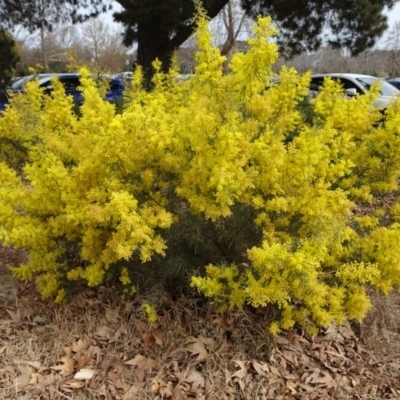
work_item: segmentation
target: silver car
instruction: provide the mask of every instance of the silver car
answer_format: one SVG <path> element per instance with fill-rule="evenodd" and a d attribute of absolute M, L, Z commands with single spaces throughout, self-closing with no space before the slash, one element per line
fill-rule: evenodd
<path fill-rule="evenodd" d="M 392 85 L 380 78 L 366 75 L 349 73 L 330 73 L 326 74 L 316 74 L 311 76 L 310 91 L 313 94 L 319 91 L 326 77 L 328 77 L 339 82 L 342 86 L 347 97 L 353 97 L 359 94 L 364 94 L 369 90 L 372 85 L 378 81 L 381 83 L 380 91 L 380 95 L 374 104 L 375 107 L 379 109 L 385 109 L 393 102 L 396 97 L 400 95 L 400 91 Z"/>

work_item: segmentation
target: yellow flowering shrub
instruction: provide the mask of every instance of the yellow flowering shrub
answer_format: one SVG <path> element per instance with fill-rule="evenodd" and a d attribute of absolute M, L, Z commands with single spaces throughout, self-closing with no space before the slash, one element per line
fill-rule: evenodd
<path fill-rule="evenodd" d="M 227 76 L 222 74 L 224 59 L 213 46 L 205 19 L 201 14 L 198 19 L 198 45 L 196 73 L 188 81 L 176 82 L 177 68 L 163 75 L 159 63 L 155 62 L 154 90 L 147 92 L 141 86 L 143 74 L 137 69 L 122 112 L 103 100 L 101 92 L 83 69 L 82 87 L 85 100 L 77 116 L 71 98 L 65 96 L 61 84 L 54 81 L 54 94 L 44 95 L 34 82 L 28 84 L 26 94 L 16 95 L 0 117 L 0 238 L 6 245 L 26 250 L 29 255 L 28 263 L 12 269 L 17 278 L 35 281 L 44 298 L 65 299 L 68 281 L 85 280 L 89 286 L 97 286 L 111 279 L 120 283 L 128 295 L 140 290 L 138 270 L 148 279 L 163 281 L 162 271 L 170 268 L 173 283 L 179 271 L 192 271 L 191 285 L 213 300 L 221 311 L 251 305 L 255 307 L 274 306 L 277 318 L 271 324 L 271 331 L 275 333 L 298 324 L 310 329 L 349 318 L 361 320 L 369 308 L 368 287 L 387 294 L 400 283 L 400 206 L 397 200 L 377 201 L 398 190 L 400 170 L 400 104 L 398 100 L 388 111 L 384 119 L 372 106 L 380 88 L 375 87 L 366 95 L 345 99 L 335 82 L 327 79 L 320 94 L 311 101 L 312 117 L 304 115 L 302 104 L 307 101 L 310 73 L 300 75 L 293 69 L 283 67 L 276 75 L 272 69 L 278 57 L 277 46 L 268 39 L 276 33 L 269 18 L 260 18 L 248 43 L 249 50 L 232 56 Z M 157 319 L 156 310 L 147 304 L 143 308 L 151 321 Z"/>

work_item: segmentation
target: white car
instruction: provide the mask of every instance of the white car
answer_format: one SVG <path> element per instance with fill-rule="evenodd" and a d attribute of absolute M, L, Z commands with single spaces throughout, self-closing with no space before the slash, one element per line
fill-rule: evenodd
<path fill-rule="evenodd" d="M 330 73 L 328 74 L 316 74 L 311 76 L 310 91 L 312 93 L 318 92 L 323 84 L 325 78 L 328 77 L 336 81 L 340 82 L 344 90 L 344 93 L 349 97 L 353 97 L 359 94 L 365 94 L 374 83 L 380 81 L 381 85 L 380 90 L 380 95 L 374 104 L 375 107 L 379 109 L 386 109 L 395 98 L 400 95 L 400 91 L 392 85 L 380 78 L 366 75 L 349 73 Z"/>
<path fill-rule="evenodd" d="M 119 73 L 113 75 L 112 78 L 121 80 L 122 81 L 132 81 L 133 77 L 133 72 L 125 71 L 127 72 L 123 72 Z"/>

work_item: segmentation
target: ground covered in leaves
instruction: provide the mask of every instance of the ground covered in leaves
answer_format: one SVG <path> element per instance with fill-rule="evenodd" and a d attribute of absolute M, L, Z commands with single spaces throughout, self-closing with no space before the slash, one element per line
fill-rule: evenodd
<path fill-rule="evenodd" d="M 264 313 L 249 310 L 220 315 L 215 313 L 194 293 L 188 293 L 177 298 L 165 294 L 163 304 L 158 310 L 159 320 L 155 323 L 148 322 L 141 307 L 140 298 L 121 300 L 112 288 L 102 288 L 96 291 L 86 290 L 76 295 L 67 306 L 41 302 L 31 285 L 16 282 L 9 274 L 3 264 L 20 262 L 23 256 L 9 249 L 0 248 L 0 399 L 121 399 L 125 400 L 160 399 L 372 399 L 400 399 L 400 296 L 394 293 L 390 298 L 373 297 L 374 307 L 360 328 L 348 325 L 328 327 L 315 336 L 293 330 L 273 339 L 267 332 L 268 321 Z"/>

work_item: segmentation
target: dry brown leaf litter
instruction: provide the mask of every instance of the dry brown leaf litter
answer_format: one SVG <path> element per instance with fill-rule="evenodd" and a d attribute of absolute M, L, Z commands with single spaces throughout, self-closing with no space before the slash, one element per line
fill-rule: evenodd
<path fill-rule="evenodd" d="M 151 324 L 147 321 L 138 300 L 121 301 L 110 288 L 103 288 L 97 292 L 88 290 L 75 297 L 70 304 L 62 306 L 40 303 L 25 285 L 19 286 L 27 292 L 16 297 L 13 304 L 8 300 L 0 304 L 0 399 L 124 399 L 330 399 L 400 399 L 400 297 L 395 295 L 390 299 L 376 298 L 375 306 L 361 329 L 361 338 L 356 336 L 349 324 L 329 327 L 316 336 L 310 336 L 301 332 L 292 331 L 273 339 L 267 333 L 268 321 L 258 314 L 247 311 L 234 312 L 226 315 L 213 314 L 196 296 L 183 296 L 175 303 L 167 294 L 163 306 L 159 311 L 159 322 Z"/>

